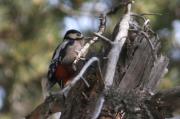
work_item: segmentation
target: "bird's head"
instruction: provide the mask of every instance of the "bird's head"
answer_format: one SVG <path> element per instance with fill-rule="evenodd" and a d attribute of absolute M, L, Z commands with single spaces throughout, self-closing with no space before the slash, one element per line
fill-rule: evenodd
<path fill-rule="evenodd" d="M 83 39 L 84 38 L 83 34 L 79 31 L 72 29 L 70 30 L 68 30 L 65 35 L 64 38 L 65 39 L 79 40 Z"/>

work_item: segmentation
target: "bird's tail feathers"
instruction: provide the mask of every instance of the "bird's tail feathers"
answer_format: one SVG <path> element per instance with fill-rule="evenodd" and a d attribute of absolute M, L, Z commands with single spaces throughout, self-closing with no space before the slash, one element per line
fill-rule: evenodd
<path fill-rule="evenodd" d="M 62 80 L 58 81 L 58 83 L 61 89 L 65 88 L 64 87 L 64 82 L 65 81 Z"/>
<path fill-rule="evenodd" d="M 45 99 L 49 96 L 50 96 L 50 90 L 53 86 L 55 83 L 54 82 L 50 82 L 47 78 L 43 78 L 41 82 L 42 90 L 44 100 Z"/>

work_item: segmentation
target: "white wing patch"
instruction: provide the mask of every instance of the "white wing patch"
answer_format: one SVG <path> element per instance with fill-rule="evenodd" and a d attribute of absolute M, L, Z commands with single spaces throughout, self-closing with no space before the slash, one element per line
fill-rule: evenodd
<path fill-rule="evenodd" d="M 57 47 L 52 58 L 52 60 L 58 59 L 60 56 L 59 57 L 61 50 L 65 48 L 69 41 L 67 40 L 65 40 L 62 44 Z"/>

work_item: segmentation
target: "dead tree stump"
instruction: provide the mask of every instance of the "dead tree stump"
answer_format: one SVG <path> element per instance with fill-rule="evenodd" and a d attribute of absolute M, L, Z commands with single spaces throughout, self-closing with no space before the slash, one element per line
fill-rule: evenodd
<path fill-rule="evenodd" d="M 88 47 L 97 41 L 98 37 L 110 45 L 110 50 L 105 46 L 107 52 L 101 51 L 99 57 L 92 57 L 84 66 L 80 72 L 65 89 L 49 97 L 30 114 L 25 118 L 30 119 L 47 119 L 52 113 L 61 112 L 61 119 L 164 119 L 167 117 L 172 117 L 173 112 L 180 108 L 180 87 L 164 91 L 157 91 L 157 87 L 161 78 L 162 78 L 167 71 L 167 66 L 169 61 L 167 57 L 162 55 L 160 51 L 161 42 L 155 32 L 151 28 L 148 20 L 143 16 L 131 13 L 131 3 L 129 3 L 125 14 L 116 26 L 112 35 L 112 39 L 110 40 L 101 35 L 104 31 L 104 18 L 101 18 L 101 22 L 99 31 L 95 35 L 90 43 L 83 49 L 81 53 L 88 49 Z M 107 57 L 105 61 L 103 57 Z"/>

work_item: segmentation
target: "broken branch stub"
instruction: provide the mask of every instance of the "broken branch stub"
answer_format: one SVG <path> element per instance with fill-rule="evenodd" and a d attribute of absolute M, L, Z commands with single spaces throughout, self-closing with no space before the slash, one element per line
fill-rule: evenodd
<path fill-rule="evenodd" d="M 113 42 L 112 48 L 109 53 L 108 55 L 108 59 L 107 64 L 105 75 L 104 78 L 105 76 L 105 89 L 109 89 L 112 85 L 115 73 L 116 67 L 119 57 L 120 53 L 125 42 L 127 38 L 128 34 L 129 27 L 130 17 L 131 4 L 128 4 L 128 8 L 127 12 L 119 23 L 118 27 L 119 27 L 118 31 L 114 31 L 118 33 L 116 35 L 115 33 L 115 38 Z"/>

